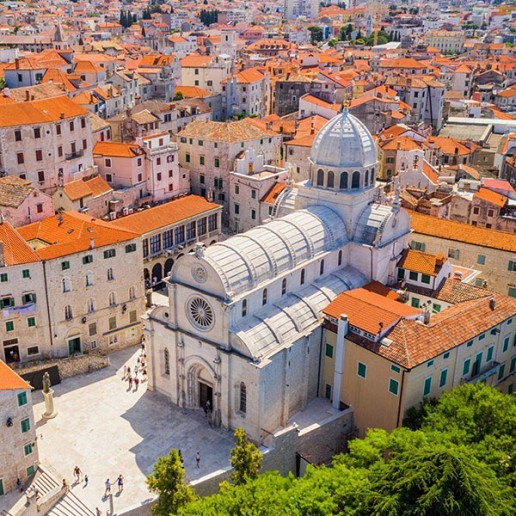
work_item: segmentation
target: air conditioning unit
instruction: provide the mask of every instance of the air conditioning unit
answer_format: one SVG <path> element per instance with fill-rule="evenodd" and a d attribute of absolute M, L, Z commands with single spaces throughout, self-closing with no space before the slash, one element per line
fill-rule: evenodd
<path fill-rule="evenodd" d="M 117 213 L 115 212 L 110 212 L 109 215 L 110 220 L 116 220 L 117 218 Z"/>

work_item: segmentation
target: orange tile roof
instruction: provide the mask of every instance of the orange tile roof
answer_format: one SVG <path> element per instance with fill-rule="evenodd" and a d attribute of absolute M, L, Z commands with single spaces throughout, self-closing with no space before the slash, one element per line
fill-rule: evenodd
<path fill-rule="evenodd" d="M 282 192 L 283 192 L 286 187 L 285 183 L 281 183 L 277 182 L 271 188 L 263 197 L 260 201 L 269 204 L 274 204 L 281 193 Z"/>
<path fill-rule="evenodd" d="M 81 179 L 70 182 L 64 185 L 64 191 L 68 198 L 73 201 L 89 196 L 97 197 L 98 196 L 113 190 L 101 176 L 96 176 L 96 177 L 86 180 Z"/>
<path fill-rule="evenodd" d="M 69 211 L 20 228 L 18 231 L 25 240 L 34 246 L 37 254 L 41 259 L 46 260 L 90 250 L 90 241 L 94 238 L 94 244 L 96 248 L 110 245 L 131 240 L 138 237 L 138 233 L 115 227 L 104 221 L 73 211 Z"/>
<path fill-rule="evenodd" d="M 347 315 L 349 324 L 376 336 L 382 327 L 384 331 L 404 317 L 414 317 L 421 313 L 421 310 L 416 309 L 375 292 L 364 288 L 360 288 L 341 293 L 322 311 L 327 315 L 339 319 L 342 314 Z"/>
<path fill-rule="evenodd" d="M 96 155 L 108 156 L 117 157 L 127 157 L 132 158 L 139 155 L 142 155 L 144 152 L 139 145 L 116 142 L 98 142 L 93 149 L 93 154 Z"/>
<path fill-rule="evenodd" d="M 418 212 L 410 211 L 409 213 L 411 217 L 413 230 L 418 233 L 445 239 L 491 248 L 512 252 L 516 252 L 516 235 L 491 229 L 481 228 L 458 222 L 441 219 L 427 215 L 422 214 Z"/>
<path fill-rule="evenodd" d="M 4 260 L 5 265 L 8 266 L 35 262 L 39 261 L 39 257 L 25 241 L 16 229 L 15 230 L 8 222 L 0 223 L 0 240 L 3 244 Z"/>
<path fill-rule="evenodd" d="M 431 165 L 425 160 L 423 162 L 423 173 L 434 185 L 438 185 L 439 175 Z"/>
<path fill-rule="evenodd" d="M 421 149 L 421 146 L 411 138 L 407 136 L 402 136 L 391 140 L 384 144 L 380 141 L 379 143 L 383 150 L 396 150 L 407 151 Z"/>
<path fill-rule="evenodd" d="M 502 208 L 507 204 L 508 198 L 501 194 L 493 191 L 486 188 L 480 188 L 479 191 L 474 194 L 474 199 L 479 199 Z"/>
<path fill-rule="evenodd" d="M 248 84 L 260 81 L 264 79 L 264 75 L 261 72 L 254 68 L 249 68 L 238 73 L 236 76 L 238 83 Z"/>
<path fill-rule="evenodd" d="M 66 95 L 56 97 L 12 104 L 0 105 L 0 127 L 4 127 L 42 123 L 46 123 L 58 121 L 62 114 L 66 119 L 89 114 L 87 110 L 70 100 Z"/>
<path fill-rule="evenodd" d="M 213 203 L 208 201 L 204 198 L 196 195 L 188 195 L 188 196 L 177 199 L 116 220 L 110 223 L 112 226 L 137 233 L 141 235 L 163 227 L 165 227 L 201 214 L 213 212 L 222 208 L 219 204 Z"/>
<path fill-rule="evenodd" d="M 401 259 L 398 263 L 398 267 L 413 271 L 419 272 L 426 275 L 435 276 L 439 273 L 445 260 L 443 255 L 434 255 L 410 249 L 407 249 L 403 251 Z"/>
<path fill-rule="evenodd" d="M 0 359 L 0 390 L 20 390 L 31 389 L 30 385 L 24 380 L 4 362 Z"/>
<path fill-rule="evenodd" d="M 204 98 L 209 97 L 213 95 L 212 93 L 199 87 L 193 86 L 177 85 L 175 91 L 177 93 L 182 93 L 184 98 Z"/>
<path fill-rule="evenodd" d="M 194 68 L 207 67 L 210 63 L 212 59 L 210 56 L 206 56 L 197 54 L 192 54 L 187 56 L 181 60 L 181 66 L 184 68 Z"/>
<path fill-rule="evenodd" d="M 306 94 L 301 97 L 301 98 L 306 101 L 311 103 L 312 104 L 319 106 L 336 111 L 337 113 L 343 107 L 339 104 L 332 104 L 310 94 Z"/>
<path fill-rule="evenodd" d="M 213 121 L 195 120 L 188 124 L 179 134 L 182 137 L 186 137 L 203 138 L 210 141 L 231 142 L 239 142 L 267 137 L 277 136 L 277 133 L 258 126 L 252 119 L 244 118 L 243 120 L 231 122 L 219 122 Z"/>

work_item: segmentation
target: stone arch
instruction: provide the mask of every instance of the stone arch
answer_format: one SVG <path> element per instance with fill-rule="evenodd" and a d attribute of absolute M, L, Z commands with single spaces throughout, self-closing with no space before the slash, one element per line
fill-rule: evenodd
<path fill-rule="evenodd" d="M 352 175 L 352 179 L 351 188 L 354 189 L 359 189 L 360 187 L 360 173 L 359 171 L 355 171 Z"/>
<path fill-rule="evenodd" d="M 367 187 L 369 183 L 369 171 L 367 168 L 365 172 L 364 187 Z"/>
<path fill-rule="evenodd" d="M 334 188 L 334 173 L 333 171 L 329 171 L 327 175 L 327 179 L 326 184 L 328 188 Z"/>
<path fill-rule="evenodd" d="M 324 186 L 324 171 L 321 169 L 320 168 L 317 172 L 317 186 Z"/>
<path fill-rule="evenodd" d="M 165 262 L 164 267 L 164 277 L 168 277 L 168 276 L 170 273 L 174 263 L 174 261 L 172 258 L 168 258 Z"/>
<path fill-rule="evenodd" d="M 144 280 L 145 288 L 150 288 L 150 273 L 148 269 L 149 268 L 144 268 Z"/>
<path fill-rule="evenodd" d="M 216 380 L 217 376 L 212 366 L 206 360 L 198 356 L 188 358 L 185 362 L 187 384 L 186 387 L 186 406 L 192 408 L 202 408 L 202 404 L 205 400 L 201 398 L 206 394 L 201 384 L 212 390 L 208 394 L 213 409 L 218 408 L 218 401 L 215 395 L 217 388 Z M 192 362 L 188 366 L 186 362 Z"/>
<path fill-rule="evenodd" d="M 163 276 L 163 269 L 161 263 L 157 263 L 153 266 L 152 271 L 152 275 L 151 280 L 152 282 L 152 286 L 155 286 L 162 282 Z"/>
<path fill-rule="evenodd" d="M 348 188 L 348 173 L 346 172 L 342 172 L 340 175 L 340 181 L 339 188 L 342 190 L 344 190 Z"/>

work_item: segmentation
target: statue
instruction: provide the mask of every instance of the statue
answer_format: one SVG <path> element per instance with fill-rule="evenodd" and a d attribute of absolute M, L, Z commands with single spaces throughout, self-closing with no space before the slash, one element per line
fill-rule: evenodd
<path fill-rule="evenodd" d="M 42 385 L 43 383 L 43 392 L 45 393 L 49 393 L 50 391 L 51 384 L 50 377 L 48 372 L 45 372 L 43 376 Z"/>

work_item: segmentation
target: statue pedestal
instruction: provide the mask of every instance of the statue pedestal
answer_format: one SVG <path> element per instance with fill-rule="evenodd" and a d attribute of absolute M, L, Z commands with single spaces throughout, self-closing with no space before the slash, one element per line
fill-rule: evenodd
<path fill-rule="evenodd" d="M 49 388 L 49 392 L 44 392 L 43 390 L 43 394 L 45 402 L 45 411 L 42 415 L 42 417 L 46 419 L 50 419 L 56 417 L 57 413 L 54 408 L 53 397 L 54 390 Z"/>

